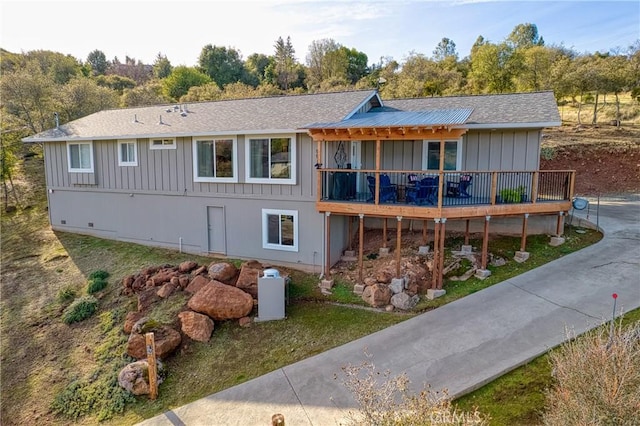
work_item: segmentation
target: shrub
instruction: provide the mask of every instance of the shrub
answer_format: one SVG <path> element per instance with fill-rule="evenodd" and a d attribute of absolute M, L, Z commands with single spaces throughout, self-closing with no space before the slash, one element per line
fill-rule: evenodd
<path fill-rule="evenodd" d="M 391 376 L 389 371 L 382 373 L 378 371 L 370 360 L 365 360 L 359 365 L 342 366 L 342 370 L 345 375 L 343 383 L 355 398 L 359 408 L 359 413 L 349 412 L 350 423 L 356 425 L 423 426 L 448 424 L 465 425 L 481 425 L 486 424 L 487 419 L 476 410 L 472 412 L 460 412 L 453 407 L 445 392 L 433 392 L 427 386 L 418 394 L 412 393 L 409 389 L 410 382 L 404 373 L 397 376 Z M 366 358 L 372 357 L 365 353 Z"/>
<path fill-rule="evenodd" d="M 77 295 L 77 293 L 75 289 L 70 286 L 66 286 L 58 290 L 57 295 L 57 299 L 59 303 L 64 304 L 65 304 L 72 301 Z"/>
<path fill-rule="evenodd" d="M 554 148 L 552 147 L 542 147 L 541 150 L 540 155 L 542 159 L 549 161 L 549 160 L 553 160 L 556 156 L 556 152 Z"/>
<path fill-rule="evenodd" d="M 96 298 L 92 296 L 84 296 L 77 299 L 63 311 L 62 321 L 68 324 L 79 322 L 93 315 L 97 309 L 98 302 Z"/>
<path fill-rule="evenodd" d="M 90 294 L 103 290 L 107 285 L 107 281 L 99 278 L 89 279 L 87 286 L 87 293 Z"/>
<path fill-rule="evenodd" d="M 97 279 L 104 280 L 109 277 L 109 273 L 103 270 L 96 270 L 89 275 L 89 280 L 93 280 Z"/>
<path fill-rule="evenodd" d="M 636 425 L 640 410 L 640 332 L 640 321 L 624 329 L 621 325 L 600 328 L 588 333 L 579 339 L 571 340 L 550 354 L 555 382 L 551 389 L 546 393 L 547 409 L 543 416 L 544 425 L 577 425 L 594 424 Z"/>

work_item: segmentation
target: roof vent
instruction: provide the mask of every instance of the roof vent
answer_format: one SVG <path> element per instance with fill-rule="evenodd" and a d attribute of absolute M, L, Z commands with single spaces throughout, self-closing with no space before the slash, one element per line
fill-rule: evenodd
<path fill-rule="evenodd" d="M 58 127 L 59 129 L 59 114 L 56 112 L 54 112 L 55 125 L 57 129 Z"/>
<path fill-rule="evenodd" d="M 177 111 L 181 108 L 177 105 L 174 105 L 173 107 L 174 111 Z"/>
<path fill-rule="evenodd" d="M 134 114 L 134 117 L 133 122 L 136 123 L 138 122 L 137 115 L 138 114 Z"/>
<path fill-rule="evenodd" d="M 167 108 L 166 111 L 167 113 L 171 113 L 172 111 L 172 109 L 171 108 Z"/>
<path fill-rule="evenodd" d="M 159 117 L 159 121 L 158 123 L 159 125 L 163 125 L 164 124 L 162 118 L 161 114 Z"/>

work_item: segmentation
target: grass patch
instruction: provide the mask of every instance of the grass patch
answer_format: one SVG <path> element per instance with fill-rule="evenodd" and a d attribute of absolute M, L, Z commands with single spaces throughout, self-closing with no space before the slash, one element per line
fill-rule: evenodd
<path fill-rule="evenodd" d="M 477 406 L 479 411 L 490 416 L 492 425 L 507 425 L 522 426 L 541 425 L 543 409 L 545 405 L 545 393 L 553 383 L 551 358 L 549 352 L 516 369 L 502 376 L 477 390 L 454 401 L 455 406 L 462 410 L 470 410 Z M 640 309 L 636 309 L 625 314 L 621 321 L 624 326 L 640 321 Z M 554 348 L 551 352 L 559 350 Z"/>

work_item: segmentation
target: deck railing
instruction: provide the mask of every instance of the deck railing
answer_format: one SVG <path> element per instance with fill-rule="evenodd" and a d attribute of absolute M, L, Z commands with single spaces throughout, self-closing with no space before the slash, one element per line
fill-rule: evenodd
<path fill-rule="evenodd" d="M 575 172 L 567 170 L 553 171 L 450 171 L 441 172 L 409 171 L 338 169 L 323 169 L 321 173 L 321 201 L 357 203 L 392 204 L 405 204 L 432 207 L 440 205 L 447 207 L 481 205 L 492 205 L 510 203 L 516 204 L 571 200 Z M 437 178 L 437 188 L 419 189 L 423 178 Z M 385 184 L 387 177 L 390 185 Z M 428 180 L 432 186 L 434 180 Z"/>

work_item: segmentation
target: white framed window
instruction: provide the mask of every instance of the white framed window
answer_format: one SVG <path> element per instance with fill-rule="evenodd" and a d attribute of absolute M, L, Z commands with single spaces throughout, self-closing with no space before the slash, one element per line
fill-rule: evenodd
<path fill-rule="evenodd" d="M 118 140 L 118 162 L 119 166 L 138 166 L 137 153 L 137 143 L 135 139 L 129 140 Z"/>
<path fill-rule="evenodd" d="M 175 138 L 150 138 L 150 150 L 171 149 L 176 149 L 176 142 Z"/>
<path fill-rule="evenodd" d="M 296 140 L 295 135 L 271 135 L 269 136 L 253 136 L 247 137 L 245 144 L 246 160 L 246 182 L 251 183 L 284 184 L 296 184 Z"/>
<path fill-rule="evenodd" d="M 456 140 L 445 140 L 444 165 L 444 170 L 460 170 L 462 163 L 462 139 Z M 440 140 L 424 140 L 423 143 L 422 170 L 439 170 L 440 160 Z"/>
<path fill-rule="evenodd" d="M 194 139 L 193 150 L 194 176 L 194 182 L 237 182 L 237 140 L 234 138 L 199 137 Z"/>
<path fill-rule="evenodd" d="M 263 248 L 288 251 L 298 251 L 298 212 L 293 210 L 284 210 L 262 209 L 262 230 Z"/>
<path fill-rule="evenodd" d="M 68 171 L 76 173 L 94 173 L 93 148 L 93 142 L 67 142 L 68 166 Z"/>

